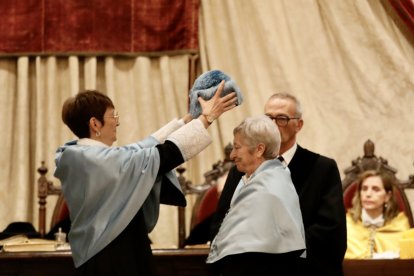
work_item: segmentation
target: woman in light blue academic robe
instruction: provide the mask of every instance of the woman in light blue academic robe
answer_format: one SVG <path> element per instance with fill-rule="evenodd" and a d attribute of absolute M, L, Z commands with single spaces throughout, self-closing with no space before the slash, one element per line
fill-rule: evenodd
<path fill-rule="evenodd" d="M 64 197 L 68 205 L 72 226 L 68 237 L 75 266 L 79 275 L 154 275 L 151 249 L 148 234 L 155 226 L 159 213 L 159 203 L 165 203 L 185 206 L 186 202 L 175 174 L 172 170 L 177 166 L 195 155 L 212 142 L 206 129 L 210 124 L 206 117 L 217 118 L 224 112 L 235 106 L 234 94 L 219 98 L 219 93 L 208 101 L 200 100 L 204 114 L 193 120 L 189 114 L 178 120 L 174 120 L 142 141 L 122 147 L 111 147 L 112 143 L 116 140 L 116 129 L 119 125 L 119 117 L 111 100 L 105 95 L 97 91 L 84 91 L 65 101 L 62 112 L 63 122 L 81 139 L 67 143 L 58 149 L 56 155 L 56 169 L 54 175 L 61 180 Z"/>

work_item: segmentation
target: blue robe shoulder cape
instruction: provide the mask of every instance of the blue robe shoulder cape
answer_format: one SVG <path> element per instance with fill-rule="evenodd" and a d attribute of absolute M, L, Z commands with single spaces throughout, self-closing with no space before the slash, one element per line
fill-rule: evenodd
<path fill-rule="evenodd" d="M 186 202 L 175 173 L 171 171 L 159 176 L 160 157 L 155 145 L 159 143 L 156 139 L 151 136 L 141 142 L 122 147 L 111 147 L 78 145 L 76 141 L 69 142 L 57 150 L 55 161 L 57 166 L 54 175 L 61 180 L 63 193 L 69 209 L 72 224 L 69 236 L 75 266 L 78 267 L 99 252 L 119 235 L 126 227 L 141 208 L 142 208 L 148 232 L 152 231 L 158 219 L 160 203 L 172 204 L 181 206 L 185 206 Z M 162 190 L 160 185 L 163 181 L 168 183 L 163 183 Z"/>
<path fill-rule="evenodd" d="M 264 161 L 252 175 L 246 184 L 240 183 L 234 194 L 230 208 L 221 225 L 218 233 L 212 243 L 207 263 L 215 263 L 226 256 L 250 252 L 258 252 L 276 254 L 305 249 L 305 236 L 298 196 L 291 180 L 289 170 L 283 166 L 278 159 Z"/>

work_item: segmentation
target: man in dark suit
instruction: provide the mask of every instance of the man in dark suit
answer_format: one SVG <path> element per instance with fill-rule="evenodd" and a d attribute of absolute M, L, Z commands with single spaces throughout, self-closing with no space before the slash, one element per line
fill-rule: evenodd
<path fill-rule="evenodd" d="M 265 105 L 265 114 L 277 124 L 282 138 L 281 148 L 279 153 L 290 170 L 293 183 L 299 196 L 301 210 L 305 229 L 307 253 L 306 259 L 301 259 L 299 270 L 301 275 L 343 275 L 342 263 L 346 249 L 346 222 L 341 181 L 337 165 L 334 160 L 310 151 L 299 146 L 296 141 L 296 136 L 303 126 L 302 111 L 300 103 L 293 95 L 285 93 L 279 93 L 271 96 Z M 243 174 L 233 167 L 230 171 L 220 198 L 211 230 L 211 241 L 215 236 L 228 210 L 235 189 Z"/>

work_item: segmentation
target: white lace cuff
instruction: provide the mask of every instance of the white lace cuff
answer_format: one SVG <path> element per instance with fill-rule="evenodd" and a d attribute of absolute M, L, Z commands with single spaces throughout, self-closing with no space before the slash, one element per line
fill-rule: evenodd
<path fill-rule="evenodd" d="M 203 124 L 199 119 L 195 119 L 185 125 L 167 137 L 167 140 L 169 140 L 176 144 L 180 150 L 185 161 L 189 160 L 204 149 L 210 144 L 211 144 L 212 140 L 208 132 L 205 128 Z"/>
<path fill-rule="evenodd" d="M 182 119 L 178 120 L 179 119 L 174 119 L 168 123 L 152 134 L 150 135 L 157 139 L 160 143 L 164 143 L 165 140 L 168 135 L 172 133 L 176 130 L 185 125 L 184 121 Z"/>

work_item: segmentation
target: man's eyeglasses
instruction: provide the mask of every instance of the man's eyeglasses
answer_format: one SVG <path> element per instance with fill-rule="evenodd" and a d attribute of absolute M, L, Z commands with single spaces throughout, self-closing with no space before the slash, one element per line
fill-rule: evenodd
<path fill-rule="evenodd" d="M 274 117 L 273 116 L 269 114 L 264 114 L 272 120 L 275 121 L 278 126 L 282 127 L 287 126 L 290 120 L 297 119 L 301 119 L 298 117 L 289 117 L 285 115 L 278 115 Z"/>

